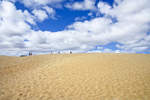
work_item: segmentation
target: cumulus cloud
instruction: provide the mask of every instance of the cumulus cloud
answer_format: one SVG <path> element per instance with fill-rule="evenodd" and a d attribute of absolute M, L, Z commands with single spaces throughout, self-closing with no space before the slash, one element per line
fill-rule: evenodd
<path fill-rule="evenodd" d="M 63 51 L 67 50 L 82 51 L 89 49 L 92 49 L 92 46 L 91 46 L 86 43 L 89 37 L 81 34 L 79 32 L 72 30 L 73 31 L 69 30 L 70 31 L 63 31 L 57 32 L 53 33 L 55 32 L 51 32 L 45 31 L 46 32 L 38 31 L 32 31 L 32 34 L 28 34 L 28 40 L 31 42 L 27 42 L 27 46 L 32 49 L 44 49 L 55 51 L 59 50 Z M 80 35 L 82 37 L 77 37 Z"/>
<path fill-rule="evenodd" d="M 1 1 L 0 4 L 0 12 L 1 10 L 0 17 L 0 48 L 1 50 L 0 54 L 8 54 L 6 55 L 16 54 L 17 51 L 12 51 L 12 49 L 16 50 L 18 49 L 25 48 L 24 40 L 24 36 L 28 33 L 30 29 L 30 25 L 27 24 L 27 22 L 32 24 L 32 23 L 34 24 L 35 23 L 33 19 L 32 20 L 32 15 L 30 15 L 28 11 L 25 10 L 23 13 L 21 10 L 16 10 L 15 6 L 11 2 L 5 1 Z M 9 52 L 11 53 L 8 53 Z M 12 53 L 13 52 L 15 53 Z"/>
<path fill-rule="evenodd" d="M 24 17 L 24 21 L 25 20 L 29 23 L 35 25 L 36 24 L 35 19 L 36 19 L 35 16 L 34 16 L 31 14 L 26 10 L 23 12 Z"/>
<path fill-rule="evenodd" d="M 36 9 L 36 8 L 32 10 L 33 16 L 34 14 L 34 19 L 36 19 L 36 20 L 41 22 L 44 21 L 44 20 L 49 18 L 56 19 L 55 17 L 55 13 L 56 14 L 54 9 L 48 6 L 44 6 L 42 7 L 40 8 L 42 9 Z M 31 21 L 30 18 L 29 20 Z M 27 19 L 28 19 L 28 18 L 27 17 Z"/>
<path fill-rule="evenodd" d="M 30 23 L 33 24 L 37 24 L 32 20 L 35 19 L 33 20 L 38 20 L 42 22 L 43 21 L 48 18 L 56 19 L 55 15 L 56 13 L 54 8 L 57 8 L 58 6 L 60 7 L 61 5 L 59 4 L 65 0 L 3 0 L 1 1 L 6 1 L 14 3 L 17 2 L 19 2 L 25 5 L 25 7 L 26 7 L 32 10 L 32 13 L 35 15 L 31 17 L 27 17 L 29 18 L 26 17 Z M 28 16 L 30 14 L 26 12 L 24 13 Z M 54 5 L 56 6 L 53 6 Z"/>
<path fill-rule="evenodd" d="M 81 2 L 79 2 L 69 3 L 65 5 L 66 7 L 74 10 L 95 10 L 96 9 L 95 6 L 95 1 L 97 0 L 85 0 Z"/>
<path fill-rule="evenodd" d="M 55 19 L 55 15 L 56 13 L 54 9 L 50 7 L 46 6 L 44 6 L 43 9 L 46 10 L 47 14 L 52 18 Z"/>
<path fill-rule="evenodd" d="M 35 8 L 33 7 L 43 6 L 55 4 L 59 3 L 65 0 L 7 0 L 10 1 L 14 2 L 18 1 L 22 3 L 27 7 L 32 7 Z"/>
<path fill-rule="evenodd" d="M 149 32 L 150 14 L 150 4 L 149 0 L 131 0 L 133 1 L 127 0 L 122 1 L 120 0 L 115 0 L 115 2 L 113 6 L 113 8 L 109 5 L 103 2 L 99 2 L 98 6 L 101 13 L 104 13 L 106 17 L 110 17 L 116 19 L 117 21 L 116 23 L 112 24 L 110 28 L 108 28 L 112 31 L 110 31 L 110 35 L 113 41 L 116 41 L 122 44 L 124 44 L 119 47 L 127 51 L 132 51 L 134 52 L 139 51 L 143 51 L 150 47 L 148 40 L 147 42 L 145 39 L 150 36 L 147 33 Z M 144 41 L 144 45 L 143 43 Z"/>
<path fill-rule="evenodd" d="M 48 18 L 48 17 L 47 13 L 43 10 L 39 10 L 35 9 L 31 12 L 33 13 L 35 17 L 38 17 L 36 18 L 40 21 L 43 21 Z"/>
<path fill-rule="evenodd" d="M 83 17 L 77 17 L 76 16 L 75 21 L 82 21 L 88 18 L 85 16 L 81 16 Z"/>
<path fill-rule="evenodd" d="M 111 6 L 105 2 L 99 2 L 98 4 L 98 8 L 99 8 L 101 13 L 105 13 L 108 14 L 111 10 Z"/>
<path fill-rule="evenodd" d="M 91 12 L 89 12 L 88 15 L 89 16 L 93 17 L 93 13 Z"/>
<path fill-rule="evenodd" d="M 47 18 L 48 14 L 52 14 L 55 12 L 51 9 L 46 6 L 42 6 L 45 8 L 35 9 L 33 11 L 33 15 L 26 11 L 17 10 L 12 2 L 4 1 L 0 2 L 0 46 L 1 50 L 5 50 L 7 52 L 0 52 L 0 54 L 6 54 L 15 55 L 19 52 L 25 53 L 31 50 L 36 53 L 40 53 L 45 52 L 47 53 L 52 51 L 55 52 L 59 51 L 66 52 L 70 50 L 74 52 L 88 52 L 93 50 L 98 45 L 101 47 L 115 41 L 117 50 L 113 50 L 109 48 L 103 48 L 95 50 L 95 52 L 117 52 L 115 53 L 124 52 L 129 52 L 133 53 L 138 52 L 142 52 L 150 49 L 150 36 L 148 33 L 150 29 L 149 25 L 150 21 L 150 0 L 115 0 L 113 7 L 106 3 L 100 1 L 98 5 L 98 13 L 102 13 L 105 15 L 102 17 L 97 17 L 90 20 L 86 20 L 82 22 L 79 21 L 75 22 L 72 25 L 66 26 L 69 27 L 65 30 L 56 32 L 44 31 L 38 31 L 32 30 L 30 25 L 28 23 L 32 24 L 36 24 L 35 17 L 42 21 Z M 78 6 L 77 9 L 81 9 Z M 92 9 L 91 8 L 86 9 Z M 84 5 L 86 4 L 81 4 Z"/>
<path fill-rule="evenodd" d="M 15 6 L 11 3 L 6 1 L 2 1 L 0 4 L 0 12 L 1 10 L 0 17 L 0 36 L 2 39 L 1 38 L 1 43 L 3 43 L 12 44 L 13 40 L 17 40 L 15 41 L 19 40 L 14 38 L 16 38 L 22 36 L 27 32 L 28 32 L 29 29 L 30 31 L 30 26 L 25 22 L 34 23 L 34 22 L 28 20 L 28 18 L 26 18 L 28 14 L 28 17 L 30 17 L 30 14 L 26 11 L 23 12 L 19 10 L 16 10 Z"/>

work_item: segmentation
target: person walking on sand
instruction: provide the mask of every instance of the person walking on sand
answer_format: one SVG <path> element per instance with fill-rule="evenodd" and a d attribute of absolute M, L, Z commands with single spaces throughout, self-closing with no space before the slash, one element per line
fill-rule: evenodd
<path fill-rule="evenodd" d="M 32 56 L 32 52 L 29 52 L 29 56 Z"/>
<path fill-rule="evenodd" d="M 72 51 L 70 51 L 70 54 L 72 54 Z"/>

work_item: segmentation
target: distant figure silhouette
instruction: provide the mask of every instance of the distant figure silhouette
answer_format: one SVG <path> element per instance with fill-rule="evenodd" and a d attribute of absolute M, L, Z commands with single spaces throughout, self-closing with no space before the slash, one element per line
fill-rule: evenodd
<path fill-rule="evenodd" d="M 29 56 L 32 56 L 32 52 L 29 52 Z"/>
<path fill-rule="evenodd" d="M 70 51 L 70 54 L 72 54 L 72 51 Z"/>

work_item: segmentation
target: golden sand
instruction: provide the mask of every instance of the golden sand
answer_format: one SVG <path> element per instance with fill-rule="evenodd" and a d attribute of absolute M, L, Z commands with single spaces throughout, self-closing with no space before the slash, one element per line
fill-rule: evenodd
<path fill-rule="evenodd" d="M 142 54 L 58 54 L 60 55 L 55 54 L 51 55 L 44 55 L 25 57 L 12 57 L 0 56 L 0 100 L 150 100 L 150 55 Z"/>

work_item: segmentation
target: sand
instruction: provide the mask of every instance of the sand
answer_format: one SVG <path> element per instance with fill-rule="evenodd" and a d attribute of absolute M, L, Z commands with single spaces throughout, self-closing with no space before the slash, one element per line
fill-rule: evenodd
<path fill-rule="evenodd" d="M 150 55 L 146 54 L 105 54 L 100 54 L 56 54 L 42 55 L 26 57 L 12 57 L 0 56 L 0 100 L 150 100 Z"/>

